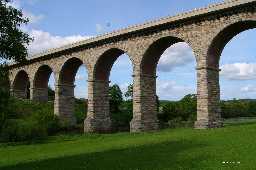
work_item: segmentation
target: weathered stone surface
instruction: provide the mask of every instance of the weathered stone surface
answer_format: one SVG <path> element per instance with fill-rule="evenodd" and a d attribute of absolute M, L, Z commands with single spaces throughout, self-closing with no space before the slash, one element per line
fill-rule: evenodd
<path fill-rule="evenodd" d="M 30 81 L 31 93 L 31 99 L 40 100 L 46 100 L 46 95 L 44 90 L 40 89 L 40 84 L 47 84 L 49 71 L 53 71 L 56 82 L 55 114 L 74 123 L 73 115 L 74 91 L 74 80 L 76 71 L 81 64 L 85 65 L 88 71 L 88 113 L 85 122 L 85 132 L 108 132 L 111 126 L 111 121 L 109 113 L 108 91 L 109 81 L 109 74 L 114 61 L 123 53 L 128 54 L 133 65 L 134 83 L 133 119 L 130 128 L 132 132 L 155 130 L 159 127 L 156 117 L 156 112 L 155 75 L 157 63 L 163 51 L 168 47 L 178 42 L 187 42 L 193 50 L 197 64 L 197 120 L 195 123 L 195 128 L 213 128 L 222 126 L 220 114 L 221 110 L 219 105 L 220 99 L 219 74 L 219 58 L 224 47 L 234 36 L 243 31 L 256 27 L 256 0 L 231 0 L 223 3 L 199 9 L 172 17 L 167 17 L 159 20 L 117 31 L 90 39 L 55 49 L 50 50 L 36 55 L 25 64 L 14 64 L 10 66 L 10 78 L 12 91 L 13 95 L 23 98 L 27 96 L 26 88 Z M 48 66 L 51 69 L 45 69 L 44 65 Z"/>
<path fill-rule="evenodd" d="M 75 104 L 74 97 L 74 87 L 73 85 L 59 84 L 55 86 L 55 98 L 54 109 L 55 114 L 59 116 L 60 120 L 64 123 L 66 123 L 70 125 L 74 125 L 76 122 L 76 120 L 74 114 L 74 102 Z"/>

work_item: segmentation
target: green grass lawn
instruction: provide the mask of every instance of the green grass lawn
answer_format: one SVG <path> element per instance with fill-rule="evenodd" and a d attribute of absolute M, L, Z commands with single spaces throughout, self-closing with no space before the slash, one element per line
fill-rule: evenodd
<path fill-rule="evenodd" d="M 23 144 L 10 145 L 6 144 L 0 144 L 0 170 L 11 170 L 15 169 L 20 170 L 97 170 L 101 169 L 104 170 L 164 170 L 174 169 L 172 170 L 187 169 L 204 170 L 211 169 L 215 170 L 222 169 L 240 169 L 245 170 L 256 169 L 256 123 L 230 125 L 220 129 L 208 130 L 180 129 L 171 129 L 163 130 L 159 132 L 134 134 L 124 133 L 104 135 L 66 135 L 51 137 L 44 142 L 27 145 Z M 233 162 L 236 164 L 228 163 L 223 164 L 224 161 Z"/>

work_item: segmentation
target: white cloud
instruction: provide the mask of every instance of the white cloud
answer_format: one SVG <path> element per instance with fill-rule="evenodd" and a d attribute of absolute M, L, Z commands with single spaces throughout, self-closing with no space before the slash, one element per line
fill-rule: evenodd
<path fill-rule="evenodd" d="M 221 69 L 220 75 L 227 79 L 234 80 L 249 80 L 256 79 L 256 63 L 236 63 L 232 64 L 227 64 L 220 67 Z"/>
<path fill-rule="evenodd" d="M 256 92 L 256 86 L 252 85 L 249 85 L 245 86 L 241 88 L 241 92 L 251 93 Z"/>
<path fill-rule="evenodd" d="M 156 92 L 157 90 L 157 95 L 160 96 L 161 99 L 167 99 L 176 100 L 180 99 L 186 95 L 188 94 L 192 94 L 196 93 L 194 88 L 193 90 L 193 88 L 189 86 L 179 85 L 174 81 L 166 81 L 159 80 L 161 81 L 157 81 L 157 87 Z"/>
<path fill-rule="evenodd" d="M 28 0 L 21 3 L 21 1 L 19 0 L 15 0 L 7 4 L 10 6 L 14 7 L 14 8 L 22 10 L 22 12 L 24 16 L 24 17 L 29 19 L 29 23 L 27 24 L 33 24 L 37 23 L 43 19 L 44 19 L 45 16 L 42 14 L 37 15 L 30 12 L 25 9 L 23 9 L 24 3 L 33 4 L 34 4 L 38 1 L 36 0 Z"/>
<path fill-rule="evenodd" d="M 43 19 L 44 19 L 45 16 L 41 14 L 40 15 L 36 15 L 30 12 L 26 11 L 23 12 L 23 13 L 25 17 L 29 19 L 29 24 L 33 24 L 37 23 Z"/>
<path fill-rule="evenodd" d="M 177 43 L 168 48 L 162 55 L 159 61 L 158 68 L 158 70 L 164 72 L 168 72 L 172 71 L 173 68 L 176 67 L 185 65 L 189 63 L 195 62 L 195 58 L 193 54 L 193 52 L 189 45 L 187 43 L 181 42 L 182 43 Z"/>
<path fill-rule="evenodd" d="M 48 32 L 45 32 L 40 30 L 36 30 L 32 29 L 34 30 L 29 31 L 29 33 L 34 39 L 34 41 L 29 45 L 28 49 L 30 54 L 33 54 L 44 51 L 44 50 L 52 48 L 55 48 L 72 43 L 90 38 L 90 36 L 75 35 L 69 36 L 57 36 L 53 35 Z"/>
<path fill-rule="evenodd" d="M 84 80 L 85 78 L 85 76 L 77 74 L 75 78 L 75 80 Z"/>

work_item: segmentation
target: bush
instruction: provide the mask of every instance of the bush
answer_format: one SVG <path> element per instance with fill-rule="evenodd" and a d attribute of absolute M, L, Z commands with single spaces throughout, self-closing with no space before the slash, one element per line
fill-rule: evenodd
<path fill-rule="evenodd" d="M 119 112 L 111 112 L 112 126 L 113 131 L 129 131 L 130 127 L 130 122 L 133 116 L 132 101 L 130 100 L 128 101 L 123 101 L 119 106 Z"/>
<path fill-rule="evenodd" d="M 87 101 L 83 99 L 75 99 L 75 116 L 77 124 L 83 124 L 85 117 L 86 119 L 87 109 Z"/>
<path fill-rule="evenodd" d="M 60 123 L 58 118 L 54 115 L 53 110 L 53 103 L 51 102 L 43 103 L 35 102 L 27 100 L 23 100 L 12 98 L 10 98 L 8 107 L 5 108 L 6 114 L 0 114 L 0 120 L 3 126 L 2 130 L 0 130 L 1 134 L 2 141 L 8 142 L 7 141 L 11 142 L 22 141 L 30 141 L 36 139 L 42 139 L 49 135 L 53 135 L 60 131 L 61 129 Z M 5 121 L 1 120 L 4 119 Z"/>
<path fill-rule="evenodd" d="M 193 127 L 194 123 L 194 121 L 183 121 L 181 117 L 178 117 L 174 119 L 168 121 L 168 127 L 172 128 L 187 127 Z"/>
<path fill-rule="evenodd" d="M 48 135 L 53 135 L 57 133 L 61 130 L 61 127 L 59 119 L 58 119 L 55 115 L 53 119 L 48 121 L 47 126 L 47 131 Z"/>
<path fill-rule="evenodd" d="M 46 127 L 33 120 L 13 119 L 8 119 L 10 120 L 6 120 L 1 133 L 1 140 L 4 142 L 13 142 L 26 141 L 30 141 L 38 139 L 42 139 L 47 137 L 47 131 Z"/>

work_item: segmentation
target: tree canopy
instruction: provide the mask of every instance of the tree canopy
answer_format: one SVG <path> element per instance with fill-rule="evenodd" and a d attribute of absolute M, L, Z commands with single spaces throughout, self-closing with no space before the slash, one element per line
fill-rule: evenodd
<path fill-rule="evenodd" d="M 28 23 L 29 20 L 23 16 L 22 11 L 13 7 L 8 4 L 12 1 L 10 0 L 0 0 L 0 53 L 0 57 L 1 59 L 12 60 L 19 62 L 21 62 L 25 60 L 28 53 L 27 50 L 27 46 L 32 40 L 32 39 L 28 34 L 23 31 L 22 32 L 21 26 Z"/>

